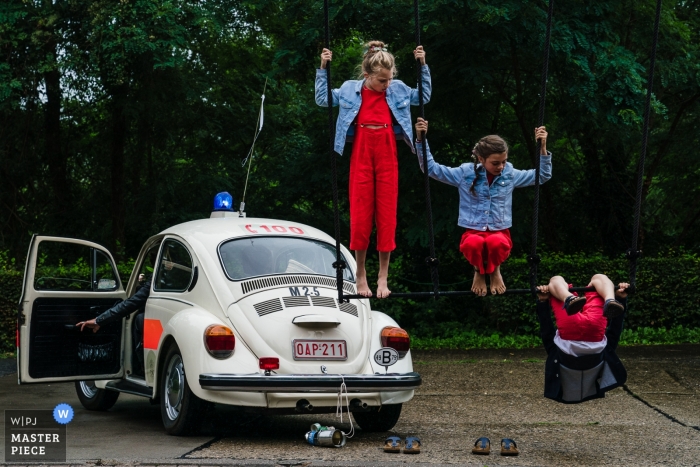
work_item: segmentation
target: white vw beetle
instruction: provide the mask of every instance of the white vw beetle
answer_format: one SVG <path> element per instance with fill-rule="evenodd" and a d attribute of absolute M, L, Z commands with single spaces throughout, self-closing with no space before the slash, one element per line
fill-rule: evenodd
<path fill-rule="evenodd" d="M 339 303 L 335 272 L 335 242 L 329 235 L 309 226 L 281 220 L 246 218 L 233 211 L 214 211 L 211 218 L 178 224 L 148 239 L 142 247 L 129 282 L 124 291 L 109 251 L 96 243 L 76 239 L 34 236 L 30 245 L 18 315 L 18 383 L 74 382 L 81 403 L 90 410 L 106 410 L 113 406 L 121 391 L 159 401 L 165 429 L 176 436 L 194 431 L 206 405 L 217 403 L 280 413 L 334 413 L 341 384 L 345 383 L 355 421 L 366 431 L 389 430 L 398 421 L 403 403 L 411 399 L 422 378 L 413 371 L 408 334 L 385 314 L 371 310 L 368 298 Z M 76 329 L 75 323 L 93 318 L 136 292 L 138 274 L 152 275 L 150 294 L 145 306 L 142 347 L 134 323 L 136 314 L 101 327 L 97 333 Z M 354 262 L 347 249 L 340 248 L 349 268 L 344 270 L 343 293 L 355 295 Z"/>

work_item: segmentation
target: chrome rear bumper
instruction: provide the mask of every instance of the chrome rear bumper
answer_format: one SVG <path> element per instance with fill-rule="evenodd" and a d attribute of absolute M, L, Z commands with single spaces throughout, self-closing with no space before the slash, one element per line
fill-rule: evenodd
<path fill-rule="evenodd" d="M 401 374 L 397 373 L 366 375 L 332 375 L 305 375 L 301 374 L 283 375 L 272 375 L 268 376 L 256 373 L 250 374 L 200 374 L 199 381 L 202 388 L 207 390 L 222 391 L 261 392 L 337 392 L 344 381 L 348 392 L 390 392 L 416 389 L 422 382 L 421 376 L 416 372 Z"/>

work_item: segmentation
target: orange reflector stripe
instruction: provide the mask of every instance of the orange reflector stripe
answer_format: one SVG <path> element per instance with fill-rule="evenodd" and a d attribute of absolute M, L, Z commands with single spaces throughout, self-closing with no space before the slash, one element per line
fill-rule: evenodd
<path fill-rule="evenodd" d="M 163 329 L 160 320 L 154 319 L 144 319 L 144 348 L 149 349 L 156 350 L 163 332 Z"/>

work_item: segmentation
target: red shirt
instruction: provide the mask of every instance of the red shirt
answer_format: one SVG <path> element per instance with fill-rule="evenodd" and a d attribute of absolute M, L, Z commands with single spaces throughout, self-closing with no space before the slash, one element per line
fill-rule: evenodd
<path fill-rule="evenodd" d="M 357 124 L 383 125 L 392 126 L 391 112 L 388 105 L 385 92 L 380 92 L 369 89 L 363 85 L 361 91 L 362 103 L 357 118 Z"/>

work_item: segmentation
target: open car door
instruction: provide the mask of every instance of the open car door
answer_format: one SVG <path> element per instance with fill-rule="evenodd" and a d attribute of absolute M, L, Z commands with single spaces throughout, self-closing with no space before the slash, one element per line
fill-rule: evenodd
<path fill-rule="evenodd" d="M 22 296 L 18 308 L 18 331 L 17 358 L 19 383 L 109 379 L 119 378 L 122 374 L 123 320 L 100 327 L 97 333 L 87 328 L 82 332 L 76 327 L 76 323 L 94 318 L 126 297 L 112 257 L 104 247 L 88 241 L 66 238 L 34 235 L 31 241 L 25 268 Z"/>

